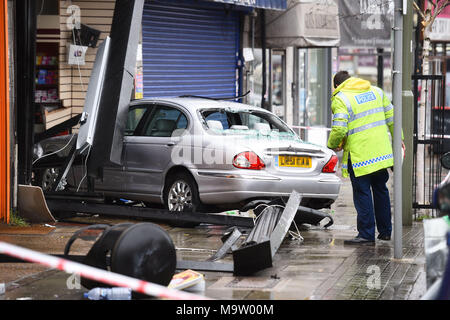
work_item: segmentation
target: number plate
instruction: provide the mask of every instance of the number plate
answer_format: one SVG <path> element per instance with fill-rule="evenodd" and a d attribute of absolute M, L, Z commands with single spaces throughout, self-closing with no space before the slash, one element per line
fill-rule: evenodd
<path fill-rule="evenodd" d="M 311 168 L 312 164 L 311 163 L 311 157 L 291 156 L 279 156 L 278 159 L 278 163 L 280 167 L 294 167 Z"/>

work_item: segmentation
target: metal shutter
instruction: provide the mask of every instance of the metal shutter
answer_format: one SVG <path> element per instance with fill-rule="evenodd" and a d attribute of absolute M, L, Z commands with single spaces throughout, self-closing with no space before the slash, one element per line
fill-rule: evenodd
<path fill-rule="evenodd" d="M 222 8 L 213 9 L 208 7 L 199 7 L 199 3 L 193 5 L 188 2 L 163 1 L 146 1 L 143 14 L 142 29 L 143 77 L 144 97 L 170 97 L 184 95 L 198 95 L 212 97 L 228 97 L 236 95 L 236 80 L 237 54 L 239 43 L 239 22 L 237 12 L 227 11 Z"/>

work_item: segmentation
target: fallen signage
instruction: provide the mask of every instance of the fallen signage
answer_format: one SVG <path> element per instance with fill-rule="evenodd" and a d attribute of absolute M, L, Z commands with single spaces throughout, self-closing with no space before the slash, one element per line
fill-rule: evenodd
<path fill-rule="evenodd" d="M 269 205 L 261 212 L 256 221 L 255 225 L 244 240 L 241 246 L 235 249 L 235 244 L 242 235 L 236 227 L 225 241 L 222 247 L 211 257 L 206 261 L 177 261 L 177 269 L 192 269 L 204 271 L 227 272 L 232 272 L 238 276 L 250 275 L 263 269 L 272 267 L 273 258 L 289 230 L 296 214 L 301 200 L 301 196 L 293 190 L 285 207 L 278 205 Z M 233 263 L 219 263 L 215 261 L 225 256 L 225 253 L 232 249 Z"/>
<path fill-rule="evenodd" d="M 329 222 L 322 227 L 326 228 L 330 227 L 334 222 L 332 216 L 325 212 L 300 205 L 298 206 L 296 217 L 295 215 L 294 221 L 298 224 L 309 224 L 317 226 L 323 219 L 328 218 Z M 273 205 L 277 206 L 285 206 L 284 200 L 280 198 L 275 200 L 267 200 L 269 199 L 261 200 L 255 200 L 246 205 L 242 210 L 245 211 L 251 208 L 255 208 L 254 210 L 255 214 L 259 214 L 262 210 L 264 205 L 269 206 Z M 258 208 L 261 204 L 261 209 Z"/>
<path fill-rule="evenodd" d="M 249 275 L 266 268 L 272 267 L 272 259 L 286 235 L 294 219 L 302 197 L 297 192 L 293 191 L 290 196 L 288 201 L 282 212 L 282 206 L 269 206 L 261 213 L 256 222 L 255 226 L 239 249 L 233 251 L 234 271 L 234 275 Z"/>
<path fill-rule="evenodd" d="M 183 211 L 179 212 L 175 212 L 163 209 L 134 206 L 114 204 L 107 204 L 92 202 L 92 203 L 84 201 L 81 199 L 73 200 L 61 199 L 51 199 L 47 198 L 47 204 L 50 210 L 55 216 L 68 214 L 71 215 L 78 213 L 98 214 L 100 215 L 150 219 L 154 221 L 177 223 L 203 223 L 251 228 L 255 225 L 252 218 L 243 216 L 222 214 L 213 214 Z"/>
<path fill-rule="evenodd" d="M 233 263 L 222 263 L 214 262 L 223 258 L 229 251 L 233 249 L 235 244 L 240 238 L 242 234 L 237 227 L 233 227 L 233 230 L 225 240 L 222 246 L 210 257 L 205 261 L 195 261 L 181 260 L 177 261 L 177 269 L 193 269 L 203 271 L 228 272 L 234 272 L 234 267 Z"/>
<path fill-rule="evenodd" d="M 226 240 L 222 246 L 215 254 L 210 257 L 207 261 L 216 261 L 224 257 L 233 246 L 239 239 L 242 235 L 238 228 L 234 227 L 233 231 Z"/>

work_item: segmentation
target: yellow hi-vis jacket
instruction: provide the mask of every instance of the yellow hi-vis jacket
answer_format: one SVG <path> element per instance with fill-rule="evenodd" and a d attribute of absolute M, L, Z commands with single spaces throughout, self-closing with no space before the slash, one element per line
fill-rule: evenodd
<path fill-rule="evenodd" d="M 388 132 L 388 127 L 392 137 L 394 128 L 393 120 L 394 110 L 389 99 L 380 88 L 370 85 L 370 82 L 362 79 L 351 77 L 334 90 L 331 105 L 333 116 L 332 128 L 328 142 L 328 148 L 335 149 L 343 143 L 343 153 L 342 173 L 343 177 L 348 177 L 348 159 L 350 155 L 353 170 L 356 177 L 366 175 L 379 170 L 393 166 L 393 152 L 390 138 Z"/>

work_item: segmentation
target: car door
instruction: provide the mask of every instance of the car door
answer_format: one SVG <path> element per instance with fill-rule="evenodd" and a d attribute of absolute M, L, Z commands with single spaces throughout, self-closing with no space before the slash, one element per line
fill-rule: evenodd
<path fill-rule="evenodd" d="M 122 156 L 122 161 L 123 165 L 119 166 L 120 165 L 114 166 L 112 165 L 103 167 L 103 179 L 96 180 L 96 189 L 103 191 L 118 192 L 122 195 L 127 192 L 127 174 L 125 171 L 126 145 L 127 144 L 126 139 L 129 136 L 133 136 L 135 131 L 138 127 L 139 123 L 144 120 L 144 118 L 149 109 L 147 104 L 141 104 L 137 105 L 131 105 L 128 111 L 126 127 L 124 133 L 124 142 Z"/>
<path fill-rule="evenodd" d="M 188 126 L 188 119 L 185 113 L 180 109 L 172 106 L 157 104 L 153 104 L 149 109 L 148 114 L 144 120 L 144 122 L 133 135 L 127 137 L 125 159 L 125 168 L 127 175 L 127 186 L 128 192 L 133 193 L 145 194 L 147 200 L 160 199 L 164 181 L 164 173 L 171 160 L 171 153 L 174 142 L 172 135 L 176 129 L 186 129 Z"/>

